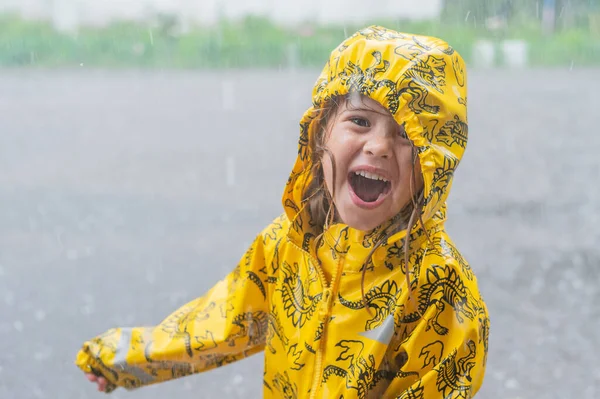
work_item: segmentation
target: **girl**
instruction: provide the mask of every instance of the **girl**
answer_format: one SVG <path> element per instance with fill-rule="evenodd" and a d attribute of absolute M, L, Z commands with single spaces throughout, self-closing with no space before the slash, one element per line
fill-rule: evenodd
<path fill-rule="evenodd" d="M 85 343 L 75 362 L 105 392 L 117 387 L 134 388 L 205 371 L 264 350 L 264 398 L 470 398 L 479 390 L 484 377 L 489 331 L 488 312 L 478 290 L 476 277 L 445 231 L 446 202 L 454 172 L 464 152 L 467 140 L 466 77 L 463 59 L 440 39 L 402 34 L 375 25 L 354 34 L 333 51 L 313 90 L 313 105 L 302 117 L 298 156 L 282 196 L 285 213 L 275 220 L 257 237 L 235 270 L 206 294 L 179 309 L 154 328 L 116 328 Z"/>

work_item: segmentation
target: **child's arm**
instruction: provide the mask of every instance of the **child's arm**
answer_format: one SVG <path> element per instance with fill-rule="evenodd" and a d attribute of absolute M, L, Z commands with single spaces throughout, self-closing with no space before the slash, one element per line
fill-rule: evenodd
<path fill-rule="evenodd" d="M 107 393 L 116 387 L 135 388 L 196 373 L 233 362 L 260 351 L 264 348 L 267 327 L 268 297 L 266 282 L 265 257 L 271 245 L 263 245 L 263 236 L 258 236 L 239 263 L 238 267 L 203 296 L 192 301 L 174 312 L 156 327 L 124 328 L 113 329 L 85 343 L 77 356 L 76 364 L 86 373 L 100 375 L 108 380 Z"/>

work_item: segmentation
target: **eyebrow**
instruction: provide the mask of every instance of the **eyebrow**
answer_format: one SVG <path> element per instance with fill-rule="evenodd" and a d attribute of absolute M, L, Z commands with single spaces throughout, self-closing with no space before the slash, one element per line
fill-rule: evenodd
<path fill-rule="evenodd" d="M 342 113 L 357 111 L 371 112 L 379 115 L 388 116 L 392 117 L 392 116 L 387 114 L 387 113 L 369 108 L 364 107 L 358 107 L 348 108 L 346 105 L 346 109 L 344 109 Z"/>

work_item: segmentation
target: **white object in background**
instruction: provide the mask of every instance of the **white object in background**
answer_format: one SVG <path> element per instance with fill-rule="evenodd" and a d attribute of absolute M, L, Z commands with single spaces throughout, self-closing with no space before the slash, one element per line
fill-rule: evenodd
<path fill-rule="evenodd" d="M 502 53 L 504 61 L 503 65 L 513 68 L 522 68 L 528 66 L 528 43 L 523 40 L 505 40 L 502 44 Z"/>
<path fill-rule="evenodd" d="M 56 0 L 51 3 L 51 17 L 54 28 L 59 31 L 67 33 L 75 33 L 80 25 L 79 4 L 76 2 L 65 0 Z"/>
<path fill-rule="evenodd" d="M 488 68 L 493 67 L 495 63 L 496 53 L 496 48 L 493 42 L 488 40 L 479 40 L 474 43 L 473 54 L 473 62 L 476 67 L 481 67 Z"/>

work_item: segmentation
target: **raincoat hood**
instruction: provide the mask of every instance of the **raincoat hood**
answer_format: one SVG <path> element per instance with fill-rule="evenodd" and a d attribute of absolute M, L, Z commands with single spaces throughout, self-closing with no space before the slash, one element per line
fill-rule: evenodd
<path fill-rule="evenodd" d="M 286 186 L 282 200 L 286 214 L 299 234 L 303 227 L 311 224 L 297 218 L 303 219 L 303 192 L 311 180 L 311 148 L 309 144 L 315 137 L 320 109 L 330 98 L 358 92 L 378 102 L 388 109 L 398 124 L 403 125 L 408 137 L 417 149 L 424 180 L 424 204 L 421 217 L 430 225 L 433 218 L 443 221 L 445 214 L 445 203 L 450 190 L 453 174 L 465 150 L 467 141 L 467 86 L 464 61 L 460 55 L 442 40 L 430 37 L 404 34 L 378 26 L 371 26 L 354 34 L 333 50 L 313 89 L 313 104 L 302 116 L 298 155 Z M 397 239 L 406 233 L 400 232 L 389 240 Z"/>

